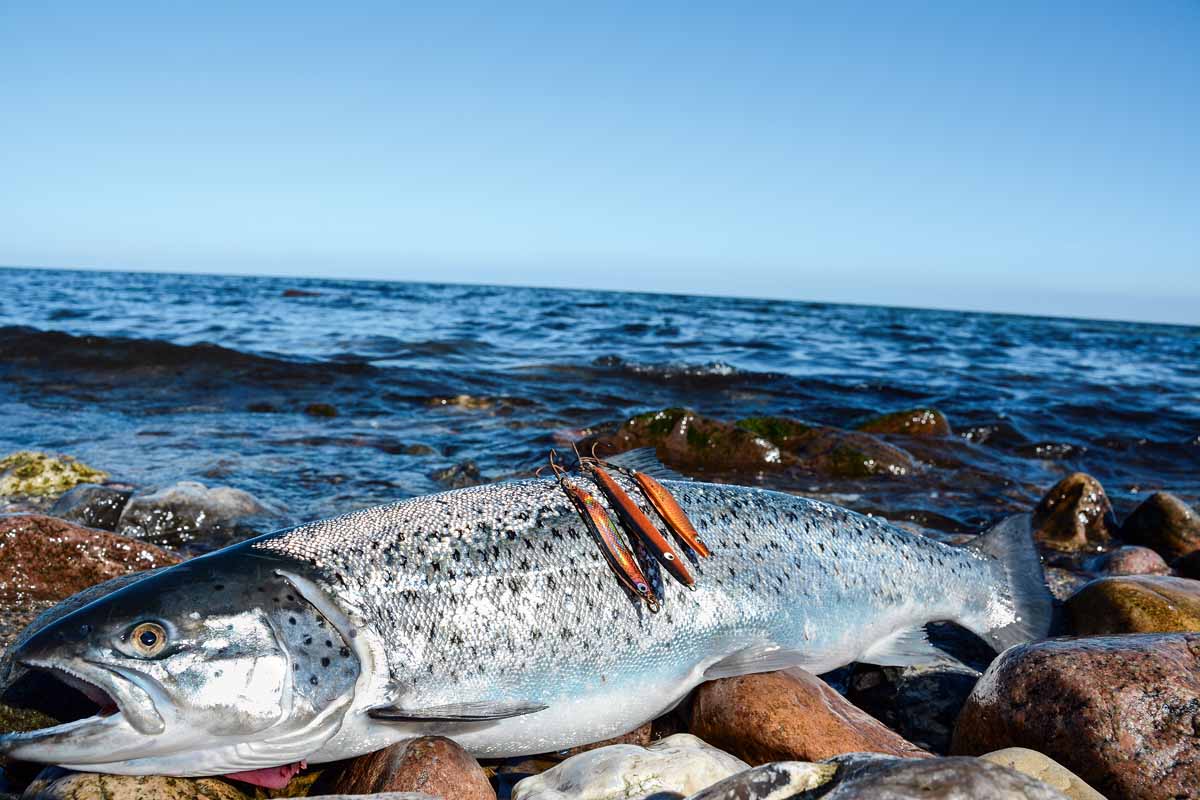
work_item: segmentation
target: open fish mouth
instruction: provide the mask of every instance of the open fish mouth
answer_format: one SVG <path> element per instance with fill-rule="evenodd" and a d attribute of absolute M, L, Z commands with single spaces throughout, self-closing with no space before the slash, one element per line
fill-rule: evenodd
<path fill-rule="evenodd" d="M 96 745 L 116 734 L 118 739 L 126 738 L 118 734 L 139 731 L 146 733 L 162 728 L 162 720 L 154 710 L 149 695 L 126 676 L 104 665 L 51 663 L 21 660 L 22 666 L 49 678 L 47 689 L 53 690 L 56 685 L 84 696 L 94 707 L 91 715 L 43 728 L 0 734 L 0 753 L 19 758 L 65 762 L 82 756 L 110 760 L 114 752 L 105 752 Z M 145 716 L 148 705 L 153 716 Z"/>

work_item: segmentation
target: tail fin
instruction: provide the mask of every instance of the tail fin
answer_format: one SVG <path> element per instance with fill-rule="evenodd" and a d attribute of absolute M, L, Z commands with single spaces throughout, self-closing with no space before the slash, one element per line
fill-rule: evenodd
<path fill-rule="evenodd" d="M 968 544 L 967 548 L 994 559 L 999 576 L 1016 611 L 1017 619 L 1012 623 L 979 633 L 999 652 L 1013 645 L 1047 636 L 1051 629 L 1053 618 L 1053 599 L 1047 587 L 1039 555 L 1034 543 L 1029 514 L 1022 514 L 1008 518 Z"/>

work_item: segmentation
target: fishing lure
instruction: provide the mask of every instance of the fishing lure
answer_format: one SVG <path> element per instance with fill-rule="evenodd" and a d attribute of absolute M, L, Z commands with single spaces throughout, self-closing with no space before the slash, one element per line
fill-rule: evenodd
<path fill-rule="evenodd" d="M 553 450 L 550 456 L 550 466 L 559 485 L 575 507 L 600 547 L 606 561 L 622 585 L 646 602 L 651 612 L 657 612 L 662 605 L 632 553 L 622 541 L 618 530 L 606 510 L 594 496 L 580 487 L 566 475 L 566 471 L 554 461 Z"/>
<path fill-rule="evenodd" d="M 682 508 L 671 493 L 657 480 L 647 473 L 629 466 L 619 465 L 595 456 L 595 447 L 593 446 L 592 456 L 586 459 L 589 463 L 601 465 L 627 476 L 633 481 L 656 512 L 673 534 L 700 557 L 706 558 L 710 556 L 711 552 Z"/>
<path fill-rule="evenodd" d="M 667 539 L 662 535 L 649 518 L 602 466 L 597 459 L 579 458 L 581 468 L 589 473 L 616 513 L 623 526 L 630 535 L 639 537 L 654 556 L 675 579 L 686 586 L 693 587 L 696 582 Z"/>

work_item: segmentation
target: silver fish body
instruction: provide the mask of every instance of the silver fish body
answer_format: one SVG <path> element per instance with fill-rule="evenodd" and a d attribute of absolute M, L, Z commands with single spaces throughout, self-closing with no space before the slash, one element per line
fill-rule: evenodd
<path fill-rule="evenodd" d="M 753 488 L 665 480 L 713 553 L 690 566 L 697 585 L 692 591 L 653 570 L 663 609 L 654 614 L 619 585 L 574 509 L 553 480 L 529 480 L 476 487 L 416 498 L 270 534 L 156 574 L 62 618 L 21 646 L 17 659 L 45 669 L 63 664 L 64 630 L 79 640 L 89 618 L 117 619 L 109 639 L 142 617 L 207 621 L 217 614 L 236 643 L 240 624 L 260 638 L 274 631 L 273 678 L 280 711 L 274 724 L 231 722 L 199 759 L 197 742 L 148 744 L 161 733 L 141 733 L 145 747 L 121 749 L 121 758 L 72 751 L 71 765 L 112 772 L 216 774 L 299 760 L 328 761 L 370 751 L 411 735 L 435 733 L 450 736 L 481 758 L 559 750 L 620 734 L 667 711 L 704 679 L 793 665 L 820 673 L 856 660 L 878 663 L 914 663 L 934 657 L 920 634 L 923 624 L 941 619 L 956 622 L 1002 646 L 1037 635 L 1049 607 L 1027 531 L 1002 530 L 983 538 L 986 546 L 956 549 L 829 504 Z M 0 748 L 25 758 L 64 762 L 37 733 L 0 737 Z M 159 675 L 143 693 L 184 720 L 170 675 Z M 185 696 L 214 698 L 200 671 L 184 687 Z M 204 662 L 201 648 L 189 650 L 192 667 Z M 330 638 L 311 638 L 309 630 L 330 631 Z M 248 683 L 238 671 L 234 695 Z M 92 662 L 105 660 L 91 643 Z M 288 709 L 300 697 L 299 714 Z"/>

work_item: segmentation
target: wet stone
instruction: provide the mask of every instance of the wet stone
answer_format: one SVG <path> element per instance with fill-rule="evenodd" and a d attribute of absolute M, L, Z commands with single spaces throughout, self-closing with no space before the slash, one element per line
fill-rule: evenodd
<path fill-rule="evenodd" d="M 907 759 L 870 754 L 858 753 L 833 758 L 826 762 L 838 768 L 832 780 L 819 788 L 794 795 L 790 800 L 808 800 L 819 797 L 828 800 L 985 800 L 1066 800 L 1066 796 L 1047 784 L 1014 769 L 981 759 L 956 757 L 928 759 Z"/>
<path fill-rule="evenodd" d="M 333 785 L 333 792 L 354 795 L 387 792 L 415 791 L 458 800 L 495 800 L 496 794 L 478 762 L 455 743 L 447 738 L 434 736 L 416 738 L 395 744 L 381 750 L 352 759 Z"/>
<path fill-rule="evenodd" d="M 1200 632 L 1200 581 L 1177 577 L 1140 575 L 1102 578 L 1089 582 L 1065 603 L 1075 634 L 1183 632 Z"/>
<path fill-rule="evenodd" d="M 327 403 L 311 403 L 304 407 L 304 413 L 309 416 L 325 418 L 332 418 L 338 416 L 338 411 L 335 406 Z"/>
<path fill-rule="evenodd" d="M 1080 778 L 1052 759 L 1036 751 L 1025 748 L 1014 747 L 1004 749 L 983 755 L 981 758 L 1019 771 L 1051 786 L 1072 800 L 1106 800 L 1103 796 Z"/>
<path fill-rule="evenodd" d="M 113 531 L 117 529 L 122 510 L 133 493 L 132 488 L 101 485 L 89 483 L 74 486 L 59 498 L 48 512 L 55 517 L 89 527 Z"/>
<path fill-rule="evenodd" d="M 1200 740 L 1196 735 L 1195 711 L 1200 707 L 1200 634 L 1143 634 L 1050 640 L 1012 647 L 999 656 L 980 680 L 957 721 L 952 751 L 964 754 L 982 754 L 1014 746 L 1041 752 L 1078 776 L 1106 797 L 1133 800 L 1159 800 L 1191 796 L 1200 784 Z"/>
<path fill-rule="evenodd" d="M 1059 481 L 1042 499 L 1034 510 L 1032 523 L 1036 537 L 1041 544 L 1052 549 L 1071 552 L 1099 549 L 1109 541 L 1116 529 L 1112 507 L 1099 481 L 1084 473 L 1074 473 Z"/>
<path fill-rule="evenodd" d="M 464 488 L 483 484 L 488 482 L 474 461 L 469 460 L 441 469 L 435 470 L 429 474 L 430 478 L 450 488 Z"/>
<path fill-rule="evenodd" d="M 1089 561 L 1086 566 L 1091 571 L 1115 576 L 1128 575 L 1166 575 L 1170 573 L 1170 567 L 1157 552 L 1146 547 L 1136 546 L 1124 546 Z"/>
<path fill-rule="evenodd" d="M 789 800 L 801 792 L 827 784 L 837 772 L 837 765 L 829 764 L 792 761 L 771 763 L 744 771 L 723 780 L 691 796 L 686 800 Z"/>
<path fill-rule="evenodd" d="M 905 476 L 913 473 L 916 463 L 911 454 L 868 433 L 860 431 L 848 431 L 828 426 L 810 425 L 784 417 L 754 417 L 738 421 L 739 428 L 757 433 L 776 445 L 799 467 L 823 475 L 840 478 L 865 478 L 877 475 Z"/>
<path fill-rule="evenodd" d="M 273 516 L 274 512 L 246 491 L 225 486 L 208 487 L 195 481 L 183 481 L 158 490 L 133 495 L 122 512 L 118 527 L 119 533 L 166 546 L 175 547 L 197 541 L 212 545 L 225 544 L 236 536 L 240 526 L 251 520 Z"/>
<path fill-rule="evenodd" d="M 753 432 L 723 421 L 703 416 L 684 408 L 670 408 L 641 414 L 629 419 L 611 434 L 585 439 L 578 444 L 581 452 L 589 452 L 595 443 L 597 454 L 608 455 L 642 447 L 653 447 L 662 462 L 686 472 L 708 472 L 731 473 L 749 470 L 756 471 L 778 468 L 783 461 L 779 448 L 767 439 Z"/>
<path fill-rule="evenodd" d="M 899 667 L 883 667 L 856 663 L 849 678 L 846 694 L 847 699 L 914 744 L 935 753 L 949 752 L 955 720 L 980 674 L 966 665 L 946 665 Z"/>
<path fill-rule="evenodd" d="M 43 770 L 26 789 L 21 800 L 151 800 L 247 800 L 247 795 L 225 780 L 218 778 L 182 778 L 159 776 L 125 776 L 71 771 L 54 767 Z"/>
<path fill-rule="evenodd" d="M 818 678 L 800 669 L 779 671 L 725 678 L 703 684 L 695 693 L 689 730 L 693 734 L 753 765 L 785 760 L 814 761 L 847 752 L 876 752 L 907 756 L 925 756 L 929 754 L 855 706 Z"/>
<path fill-rule="evenodd" d="M 1168 560 L 1182 558 L 1200 550 L 1200 514 L 1177 497 L 1168 493 L 1159 492 L 1150 496 L 1133 511 L 1121 526 L 1121 535 L 1125 540 L 1151 548 Z"/>
<path fill-rule="evenodd" d="M 916 408 L 886 414 L 875 417 L 859 425 L 858 430 L 870 433 L 883 434 L 897 434 L 918 437 L 945 437 L 953 434 L 946 416 L 936 408 Z"/>

